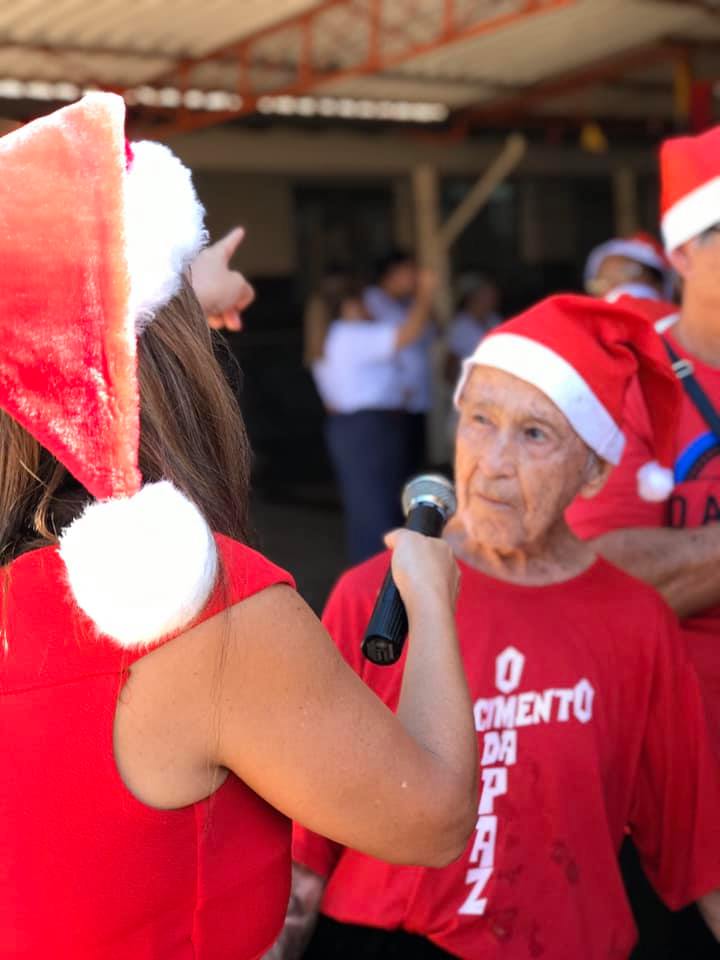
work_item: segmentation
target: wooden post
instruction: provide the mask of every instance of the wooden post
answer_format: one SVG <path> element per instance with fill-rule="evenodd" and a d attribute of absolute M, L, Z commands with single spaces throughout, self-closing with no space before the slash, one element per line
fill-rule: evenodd
<path fill-rule="evenodd" d="M 429 164 L 421 164 L 413 170 L 413 186 L 415 201 L 416 235 L 416 252 L 420 266 L 433 269 L 438 274 L 438 292 L 436 306 L 439 321 L 443 327 L 447 324 L 451 310 L 449 250 L 439 242 L 441 228 L 440 223 L 440 209 L 439 182 L 436 168 Z"/>
<path fill-rule="evenodd" d="M 436 314 L 441 327 L 446 328 L 452 316 L 452 302 L 450 252 L 453 244 L 486 204 L 494 191 L 518 165 L 527 151 L 527 140 L 522 136 L 514 133 L 508 139 L 499 155 L 481 176 L 468 194 L 452 213 L 445 223 L 441 223 L 439 181 L 436 168 L 429 164 L 421 164 L 413 170 L 413 188 L 415 203 L 416 248 L 419 264 L 435 270 L 438 275 L 438 291 L 436 303 Z M 429 456 L 433 463 L 444 463 L 452 457 L 452 445 L 449 434 L 450 392 L 444 381 L 443 371 L 445 355 L 445 344 L 437 344 L 433 353 L 433 379 L 434 401 L 429 421 Z"/>
<path fill-rule="evenodd" d="M 494 191 L 512 172 L 523 158 L 527 150 L 527 142 L 524 136 L 517 134 L 509 136 L 501 152 L 442 226 L 439 235 L 439 243 L 448 250 L 488 201 Z"/>
<path fill-rule="evenodd" d="M 421 164 L 413 170 L 413 188 L 415 203 L 416 249 L 418 261 L 421 266 L 435 270 L 438 276 L 438 291 L 436 301 L 436 315 L 441 327 L 445 328 L 449 321 L 452 309 L 450 285 L 450 272 L 448 250 L 441 247 L 438 242 L 440 226 L 440 204 L 438 175 L 436 168 L 428 164 Z M 443 463 L 448 461 L 450 454 L 447 432 L 448 404 L 443 376 L 444 348 L 442 342 L 435 342 L 431 356 L 433 388 L 433 402 L 428 419 L 428 456 L 431 463 Z"/>

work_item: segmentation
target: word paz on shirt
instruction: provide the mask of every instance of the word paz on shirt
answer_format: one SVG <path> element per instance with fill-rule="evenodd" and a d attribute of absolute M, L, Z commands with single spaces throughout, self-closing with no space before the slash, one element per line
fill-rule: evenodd
<path fill-rule="evenodd" d="M 594 689 L 587 679 L 583 678 L 572 688 L 552 688 L 542 691 L 515 692 L 520 684 L 525 662 L 524 654 L 510 646 L 496 658 L 496 686 L 500 695 L 476 701 L 474 711 L 476 731 L 483 734 L 482 766 L 482 787 L 475 835 L 469 858 L 470 866 L 466 876 L 466 884 L 472 888 L 458 912 L 463 915 L 483 916 L 489 902 L 483 894 L 494 871 L 498 818 L 494 811 L 496 798 L 508 792 L 508 769 L 516 764 L 518 752 L 517 728 L 551 722 L 566 723 L 571 717 L 584 724 L 590 722 L 593 711 Z"/>

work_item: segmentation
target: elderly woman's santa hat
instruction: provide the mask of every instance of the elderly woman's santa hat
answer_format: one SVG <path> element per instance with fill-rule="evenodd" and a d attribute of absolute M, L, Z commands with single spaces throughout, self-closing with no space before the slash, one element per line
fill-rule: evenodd
<path fill-rule="evenodd" d="M 56 457 L 97 500 L 60 536 L 60 549 L 75 600 L 102 632 L 128 648 L 144 645 L 186 626 L 204 607 L 216 579 L 217 561 L 214 539 L 197 507 L 167 481 L 143 487 L 138 465 L 139 422 L 136 339 L 158 310 L 179 291 L 183 272 L 204 243 L 203 211 L 193 189 L 189 173 L 165 146 L 148 142 L 125 144 L 125 102 L 113 94 L 93 93 L 70 106 L 0 138 L 0 405 Z"/>
<path fill-rule="evenodd" d="M 631 382 L 637 377 L 646 403 L 651 426 L 654 457 L 638 470 L 638 491 L 643 500 L 658 501 L 668 498 L 674 486 L 673 459 L 682 392 L 659 336 L 647 319 L 625 306 L 581 296 L 563 295 L 546 299 L 488 335 L 464 365 L 454 398 L 457 406 L 468 378 L 474 366 L 486 366 L 505 371 L 535 386 L 560 409 L 581 439 L 600 457 L 614 465 L 620 463 L 625 443 L 622 421 L 626 392 Z"/>

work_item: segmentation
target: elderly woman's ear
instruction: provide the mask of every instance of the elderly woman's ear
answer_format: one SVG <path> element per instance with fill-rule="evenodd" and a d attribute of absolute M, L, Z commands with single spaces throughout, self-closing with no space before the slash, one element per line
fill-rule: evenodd
<path fill-rule="evenodd" d="M 589 499 L 595 496 L 602 490 L 606 483 L 613 468 L 612 464 L 601 458 L 592 450 L 588 448 L 588 454 L 585 466 L 582 486 L 578 492 L 578 496 Z"/>

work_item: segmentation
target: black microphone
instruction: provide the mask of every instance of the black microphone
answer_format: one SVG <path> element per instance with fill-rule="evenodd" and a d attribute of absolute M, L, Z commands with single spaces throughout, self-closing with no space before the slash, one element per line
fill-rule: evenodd
<path fill-rule="evenodd" d="M 401 656 L 408 630 L 408 622 L 405 608 L 392 576 L 392 570 L 388 570 L 371 617 L 362 646 L 363 655 L 373 663 L 379 665 L 391 665 L 397 662 Z M 403 490 L 402 503 L 406 519 L 405 528 L 435 538 L 440 536 L 448 519 L 455 512 L 457 505 L 452 483 L 443 476 L 434 474 L 423 474 L 409 481 Z"/>

